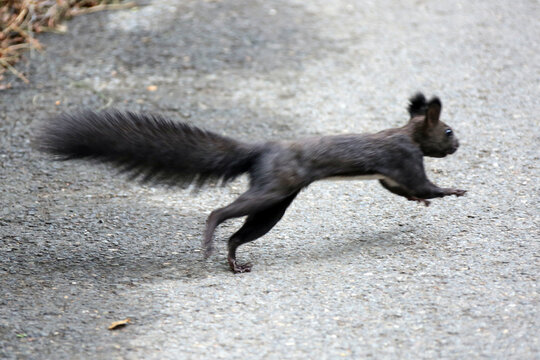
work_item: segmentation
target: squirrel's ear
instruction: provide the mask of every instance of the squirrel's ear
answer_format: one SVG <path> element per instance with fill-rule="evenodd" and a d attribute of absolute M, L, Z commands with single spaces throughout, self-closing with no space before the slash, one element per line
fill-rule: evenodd
<path fill-rule="evenodd" d="M 411 118 L 418 115 L 424 115 L 425 113 L 427 104 L 425 96 L 420 92 L 419 92 L 409 99 L 408 111 L 410 115 Z"/>
<path fill-rule="evenodd" d="M 442 104 L 439 98 L 435 97 L 431 99 L 427 105 L 426 118 L 425 120 L 427 125 L 431 125 L 429 126 L 436 125 L 439 121 L 439 119 L 442 107 Z"/>

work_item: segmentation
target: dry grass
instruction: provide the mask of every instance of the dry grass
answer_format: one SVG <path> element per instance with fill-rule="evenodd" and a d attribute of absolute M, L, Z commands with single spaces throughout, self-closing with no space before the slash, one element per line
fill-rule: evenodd
<path fill-rule="evenodd" d="M 44 48 L 35 37 L 39 33 L 48 31 L 65 32 L 67 28 L 61 23 L 65 20 L 77 15 L 104 10 L 120 9 L 134 6 L 134 3 L 120 0 L 0 0 L 0 90 L 10 87 L 10 84 L 3 84 L 5 71 L 10 71 L 27 84 L 29 81 L 27 77 L 13 66 L 22 58 L 25 50 L 32 49 L 40 51 Z"/>

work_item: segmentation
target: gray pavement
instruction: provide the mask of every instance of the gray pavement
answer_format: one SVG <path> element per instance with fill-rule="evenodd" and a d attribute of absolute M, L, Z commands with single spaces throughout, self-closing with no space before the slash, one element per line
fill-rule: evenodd
<path fill-rule="evenodd" d="M 18 65 L 33 81 L 0 93 L 0 358 L 16 359 L 307 359 L 367 358 L 384 359 L 538 359 L 540 326 L 538 282 L 539 262 L 540 26 L 540 3 L 536 1 L 364 1 L 155 1 L 136 9 L 83 16 L 68 23 L 69 33 L 41 35 L 47 52 L 28 54 L 32 61 Z M 218 229 L 216 255 L 204 262 L 199 248 L 206 215 L 230 201 L 246 187 L 244 178 L 224 188 L 210 188 L 199 194 L 130 183 L 107 167 L 80 163 L 54 163 L 30 147 L 35 125 L 58 112 L 109 107 L 157 112 L 244 140 L 294 138 L 308 135 L 375 131 L 405 123 L 407 98 L 417 90 L 442 97 L 444 121 L 453 126 L 463 145 L 456 154 L 444 159 L 426 159 L 427 175 L 437 184 L 469 189 L 466 197 L 436 200 L 427 208 L 388 193 L 375 182 L 319 182 L 302 192 L 273 232 L 240 250 L 239 259 L 255 263 L 252 274 L 232 275 L 225 262 L 225 239 L 241 224 L 234 220 Z M 129 317 L 133 323 L 117 331 L 106 330 L 109 323 Z"/>

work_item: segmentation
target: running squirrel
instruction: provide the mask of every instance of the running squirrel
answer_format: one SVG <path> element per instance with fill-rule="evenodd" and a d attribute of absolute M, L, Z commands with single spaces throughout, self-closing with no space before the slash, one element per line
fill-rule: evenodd
<path fill-rule="evenodd" d="M 439 119 L 442 107 L 441 101 L 435 96 L 428 101 L 421 92 L 410 98 L 408 109 L 411 118 L 406 125 L 372 134 L 353 134 L 313 137 L 295 141 L 273 141 L 253 143 L 242 142 L 204 130 L 188 124 L 169 120 L 159 115 L 141 114 L 111 110 L 100 112 L 85 111 L 73 114 L 63 114 L 44 123 L 37 136 L 38 148 L 59 160 L 82 159 L 111 163 L 130 175 L 130 179 L 137 179 L 146 182 L 185 187 L 193 183 L 197 189 L 208 183 L 227 183 L 246 172 L 249 177 L 249 188 L 229 205 L 212 211 L 207 220 L 203 246 L 206 258 L 213 253 L 213 235 L 217 226 L 228 219 L 247 216 L 244 225 L 228 239 L 228 264 L 234 273 L 250 272 L 252 264 L 239 264 L 236 259 L 237 248 L 264 235 L 276 225 L 299 192 L 315 181 L 329 178 L 378 179 L 384 188 L 409 200 L 429 205 L 429 199 L 451 195 L 462 196 L 467 191 L 453 188 L 440 188 L 428 180 L 423 166 L 423 156 L 444 157 L 455 152 L 459 145 L 453 130 Z"/>

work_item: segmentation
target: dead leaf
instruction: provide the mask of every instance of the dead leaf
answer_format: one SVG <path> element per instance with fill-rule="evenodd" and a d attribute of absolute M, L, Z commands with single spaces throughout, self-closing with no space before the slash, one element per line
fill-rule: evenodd
<path fill-rule="evenodd" d="M 118 321 L 113 322 L 109 325 L 108 330 L 115 330 L 123 327 L 132 322 L 130 318 L 126 318 L 126 319 Z"/>

